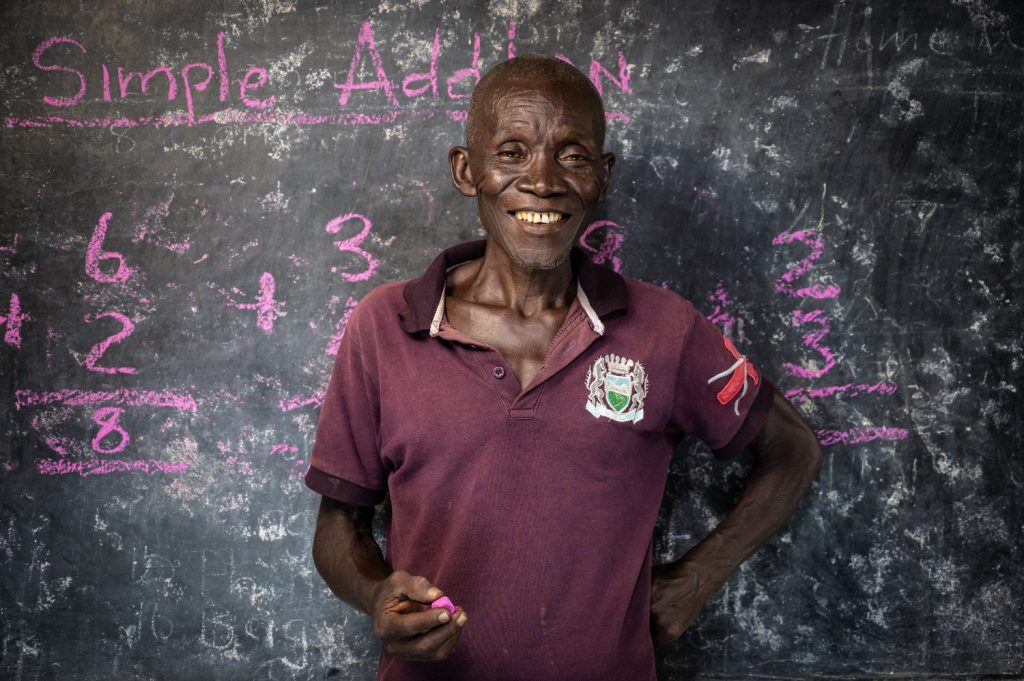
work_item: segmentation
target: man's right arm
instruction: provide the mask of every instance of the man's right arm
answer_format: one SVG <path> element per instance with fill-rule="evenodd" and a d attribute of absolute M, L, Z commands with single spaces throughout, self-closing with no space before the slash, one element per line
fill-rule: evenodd
<path fill-rule="evenodd" d="M 446 609 L 429 607 L 430 603 L 444 594 L 424 577 L 413 576 L 403 571 L 392 571 L 385 561 L 372 532 L 374 508 L 348 504 L 322 496 L 313 544 L 313 560 L 318 571 L 332 592 L 351 606 L 372 616 L 374 634 L 382 640 L 385 650 L 391 654 L 406 660 L 443 660 L 454 650 L 467 617 L 460 607 L 453 617 Z"/>

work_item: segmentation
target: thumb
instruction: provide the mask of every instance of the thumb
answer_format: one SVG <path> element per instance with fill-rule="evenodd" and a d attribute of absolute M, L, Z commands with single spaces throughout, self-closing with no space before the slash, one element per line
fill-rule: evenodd
<path fill-rule="evenodd" d="M 443 595 L 443 592 L 432 584 L 427 578 L 420 576 L 411 576 L 405 588 L 405 594 L 409 599 L 420 603 L 429 604 Z"/>

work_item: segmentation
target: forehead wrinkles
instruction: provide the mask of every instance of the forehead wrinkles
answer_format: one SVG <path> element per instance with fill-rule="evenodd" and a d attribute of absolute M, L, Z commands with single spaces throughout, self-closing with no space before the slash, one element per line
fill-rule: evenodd
<path fill-rule="evenodd" d="M 487 136 L 501 132 L 506 132 L 511 128 L 527 127 L 536 132 L 543 132 L 555 135 L 566 135 L 593 138 L 594 134 L 590 113 L 579 107 L 570 106 L 561 94 L 534 90 L 513 89 L 491 94 L 486 110 L 488 117 L 483 132 Z"/>

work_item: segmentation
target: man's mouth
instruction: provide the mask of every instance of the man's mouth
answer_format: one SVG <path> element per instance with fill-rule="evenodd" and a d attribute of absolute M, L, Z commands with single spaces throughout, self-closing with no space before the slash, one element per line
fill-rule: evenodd
<path fill-rule="evenodd" d="M 558 222 L 569 216 L 560 212 L 549 211 L 545 212 L 541 212 L 525 210 L 521 210 L 512 212 L 515 218 L 531 224 L 550 224 Z"/>

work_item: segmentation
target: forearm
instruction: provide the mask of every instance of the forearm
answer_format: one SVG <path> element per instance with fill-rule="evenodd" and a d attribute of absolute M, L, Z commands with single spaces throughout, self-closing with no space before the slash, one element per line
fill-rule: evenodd
<path fill-rule="evenodd" d="M 393 572 L 386 563 L 372 532 L 373 508 L 353 506 L 323 496 L 321 503 L 313 544 L 313 557 L 316 568 L 332 592 L 351 606 L 371 615 L 379 585 Z"/>
<path fill-rule="evenodd" d="M 776 394 L 771 413 L 765 425 L 749 447 L 754 452 L 754 463 L 738 504 L 709 535 L 671 567 L 670 571 L 688 575 L 694 582 L 694 587 L 706 596 L 718 590 L 741 563 L 772 537 L 786 522 L 818 472 L 821 462 L 821 449 L 813 433 L 800 416 L 782 396 Z"/>

